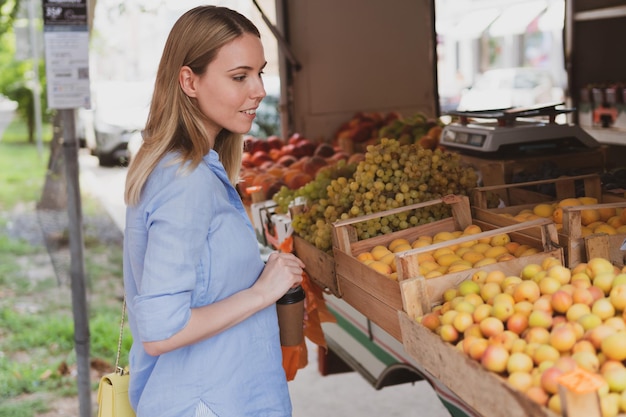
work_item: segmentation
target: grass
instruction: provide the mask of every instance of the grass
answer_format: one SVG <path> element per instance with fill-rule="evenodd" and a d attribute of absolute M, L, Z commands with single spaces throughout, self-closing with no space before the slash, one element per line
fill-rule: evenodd
<path fill-rule="evenodd" d="M 0 416 L 13 417 L 33 417 L 50 410 L 51 401 L 60 397 L 77 395 L 76 376 L 71 371 L 76 365 L 71 289 L 69 285 L 60 285 L 50 265 L 50 259 L 45 247 L 0 233 L 0 353 Z M 122 303 L 117 295 L 121 294 L 122 278 L 122 255 L 121 244 L 104 244 L 91 234 L 90 229 L 86 223 L 84 258 L 88 294 L 91 359 L 99 359 L 112 366 L 115 360 Z M 36 204 L 40 199 L 46 176 L 52 127 L 45 127 L 44 151 L 41 156 L 37 144 L 27 143 L 25 126 L 16 120 L 5 132 L 0 144 L 0 230 L 4 228 L 15 215 L 24 212 L 34 213 Z M 88 195 L 82 195 L 85 224 L 90 216 L 109 216 L 98 202 Z M 132 340 L 128 328 L 125 333 L 121 363 L 127 364 L 127 356 Z M 97 389 L 97 380 L 92 382 L 92 390 Z"/>

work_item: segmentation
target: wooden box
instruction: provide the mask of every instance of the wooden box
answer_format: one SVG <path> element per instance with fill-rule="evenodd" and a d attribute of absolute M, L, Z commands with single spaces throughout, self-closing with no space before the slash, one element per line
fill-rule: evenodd
<path fill-rule="evenodd" d="M 531 416 L 536 417 L 559 417 L 554 412 L 532 401 L 523 393 L 509 386 L 502 377 L 487 371 L 476 361 L 459 352 L 455 347 L 442 341 L 440 337 L 412 319 L 405 312 L 399 311 L 398 318 L 402 335 L 402 341 L 405 351 L 429 373 L 452 391 L 481 415 L 490 416 L 523 417 Z"/>
<path fill-rule="evenodd" d="M 341 293 L 338 286 L 335 271 L 335 262 L 332 255 L 321 250 L 316 247 L 302 238 L 294 234 L 293 236 L 294 242 L 294 253 L 305 263 L 305 271 L 313 282 L 325 291 L 337 297 L 341 297 Z"/>
<path fill-rule="evenodd" d="M 398 340 L 402 339 L 396 311 L 405 309 L 414 314 L 420 308 L 438 297 L 436 287 L 438 282 L 458 282 L 470 278 L 477 269 L 471 269 L 423 281 L 429 289 L 423 294 L 430 294 L 428 298 L 416 300 L 409 306 L 404 307 L 400 288 L 419 275 L 419 267 L 416 254 L 484 237 L 490 237 L 502 233 L 509 233 L 517 241 L 537 247 L 555 256 L 561 256 L 562 250 L 551 248 L 551 242 L 556 241 L 556 230 L 552 222 L 541 220 L 499 228 L 490 224 L 473 220 L 470 212 L 469 199 L 464 196 L 447 196 L 443 198 L 357 218 L 340 221 L 333 224 L 334 255 L 335 269 L 338 285 L 343 299 Z M 470 224 L 478 224 L 484 232 L 395 254 L 399 272 L 398 281 L 393 280 L 369 267 L 356 258 L 359 253 L 368 251 L 377 245 L 387 245 L 396 238 L 405 238 L 410 241 L 414 240 L 423 235 L 433 235 L 441 231 L 453 231 L 462 230 Z M 359 241 L 353 224 L 373 218 L 442 203 L 450 205 L 452 210 L 452 217 L 408 229 Z M 537 246 L 537 240 L 519 232 L 528 228 L 549 227 L 545 232 L 544 246 Z M 505 261 L 479 268 L 489 270 L 499 268 Z M 525 260 L 532 262 L 533 254 Z"/>
<path fill-rule="evenodd" d="M 404 311 L 398 311 L 398 320 L 400 325 L 404 350 L 427 372 L 457 395 L 463 401 L 481 415 L 488 416 L 527 417 L 559 417 L 553 411 L 534 402 L 525 394 L 509 385 L 502 376 L 485 370 L 479 362 L 470 358 L 453 345 L 443 341 L 439 335 L 418 323 L 413 315 Z M 520 258 L 502 264 L 499 269 L 507 275 L 519 276 L 520 272 L 527 263 L 526 258 Z M 568 391 L 560 400 L 568 407 L 583 407 L 583 394 Z M 600 416 L 598 397 L 587 399 L 586 406 L 597 406 L 597 410 L 586 409 L 587 414 L 573 411 L 566 415 L 579 416 Z M 440 287 L 440 292 L 458 286 L 458 282 L 449 280 Z M 413 294 L 403 293 L 403 299 Z M 417 286 L 418 291 L 423 290 L 424 286 Z M 541 259 L 535 259 L 535 263 L 541 263 Z"/>
<path fill-rule="evenodd" d="M 590 257 L 588 253 L 592 253 L 591 257 L 598 256 L 605 257 L 618 266 L 623 266 L 625 252 L 619 249 L 626 238 L 626 234 L 621 233 L 604 238 L 602 233 L 583 237 L 581 215 L 582 210 L 595 210 L 605 208 L 626 208 L 626 201 L 618 197 L 602 193 L 601 181 L 597 174 L 580 176 L 564 177 L 556 179 L 485 187 L 479 187 L 474 190 L 472 212 L 476 218 L 503 228 L 518 222 L 514 218 L 501 216 L 507 213 L 513 215 L 524 209 L 532 209 L 537 203 L 549 203 L 576 196 L 575 189 L 575 181 L 583 181 L 585 196 L 595 198 L 601 203 L 593 205 L 570 206 L 563 209 L 563 227 L 558 233 L 558 244 L 564 248 L 567 267 L 573 267 L 582 262 L 586 262 Z M 530 191 L 526 188 L 538 186 L 543 184 L 554 184 L 556 191 L 556 200 L 551 196 Z M 504 203 L 506 207 L 496 208 L 488 208 L 489 193 L 497 193 Z M 529 230 L 529 235 L 540 238 L 536 230 Z"/>
<path fill-rule="evenodd" d="M 521 172 L 530 173 L 536 173 L 541 171 L 544 164 L 552 164 L 562 170 L 574 170 L 585 173 L 594 173 L 604 171 L 606 164 L 606 158 L 607 146 L 603 145 L 597 148 L 592 148 L 576 152 L 516 157 L 512 158 L 497 159 L 486 157 L 467 155 L 462 155 L 461 160 L 470 166 L 481 172 L 482 179 L 485 186 L 508 184 L 512 182 L 514 175 Z"/>

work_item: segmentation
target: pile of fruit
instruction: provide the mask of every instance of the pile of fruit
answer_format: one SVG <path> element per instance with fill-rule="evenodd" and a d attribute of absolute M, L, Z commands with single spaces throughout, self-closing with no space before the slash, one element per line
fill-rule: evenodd
<path fill-rule="evenodd" d="M 474 169 L 463 165 L 459 154 L 447 152 L 439 149 L 433 150 L 425 149 L 416 144 L 403 145 L 397 140 L 384 138 L 376 145 L 369 145 L 362 161 L 358 163 L 351 176 L 339 176 L 328 181 L 329 177 L 318 178 L 296 191 L 283 186 L 272 198 L 278 205 L 277 212 L 287 213 L 289 205 L 298 197 L 306 197 L 307 209 L 292 218 L 292 226 L 295 233 L 321 250 L 329 252 L 332 248 L 332 223 L 340 219 L 347 219 L 384 211 L 412 204 L 434 200 L 448 194 L 468 195 L 477 184 L 477 175 Z M 441 204 L 373 219 L 356 225 L 358 239 L 365 239 L 442 219 L 451 215 L 448 206 Z"/>
<path fill-rule="evenodd" d="M 417 259 L 420 274 L 429 279 L 474 268 L 480 268 L 486 265 L 493 264 L 537 253 L 539 249 L 513 241 L 506 232 L 495 236 L 480 238 L 431 251 L 422 252 L 417 255 Z M 443 231 L 437 233 L 433 236 L 423 235 L 410 242 L 406 239 L 402 238 L 395 239 L 387 245 L 377 245 L 370 250 L 357 254 L 357 259 L 390 279 L 397 280 L 396 259 L 397 253 L 455 239 L 463 236 L 474 235 L 483 232 L 479 225 L 471 225 L 460 231 L 451 232 Z"/>
<path fill-rule="evenodd" d="M 396 112 L 385 114 L 374 112 L 359 112 L 348 121 L 340 126 L 334 137 L 334 142 L 337 146 L 344 140 L 350 141 L 352 149 L 356 152 L 365 152 L 367 146 L 377 144 L 381 138 L 391 138 L 396 139 L 402 144 L 409 144 L 418 143 L 426 149 L 435 149 L 438 145 L 443 125 L 439 120 L 430 118 L 422 113 L 417 113 L 411 116 L 405 117 Z"/>
<path fill-rule="evenodd" d="M 607 207 L 605 208 L 583 209 L 581 212 L 581 229 L 583 237 L 594 233 L 619 234 L 626 233 L 626 210 L 622 210 L 614 207 Z M 598 204 L 598 199 L 591 197 L 581 197 L 577 198 L 568 198 L 552 203 L 541 203 L 537 204 L 532 208 L 523 209 L 516 213 L 502 213 L 500 214 L 518 221 L 525 221 L 537 218 L 552 218 L 556 225 L 557 230 L 561 230 L 563 226 L 563 207 L 570 206 L 575 206 L 594 205 Z"/>
<path fill-rule="evenodd" d="M 244 150 L 240 175 L 239 192 L 245 202 L 249 203 L 250 197 L 246 191 L 249 187 L 261 187 L 267 199 L 271 199 L 274 194 L 283 186 L 293 190 L 301 187 L 313 180 L 319 170 L 325 167 L 332 166 L 341 160 L 351 163 L 362 159 L 362 154 L 349 155 L 327 143 L 315 143 L 299 134 L 294 134 L 285 141 L 276 136 L 263 139 L 251 136 L 246 137 L 244 144 Z"/>
<path fill-rule="evenodd" d="M 444 303 L 416 320 L 436 333 L 446 342 L 453 344 L 462 352 L 482 364 L 485 369 L 501 376 L 514 388 L 524 393 L 532 400 L 561 415 L 561 405 L 558 393 L 558 377 L 578 367 L 594 374 L 604 381 L 599 393 L 603 417 L 610 417 L 626 411 L 626 306 L 626 268 L 621 270 L 602 258 L 594 258 L 571 269 L 562 266 L 559 259 L 548 257 L 540 264 L 526 264 L 518 275 L 509 275 L 499 270 L 475 272 L 471 278 L 444 292 Z"/>

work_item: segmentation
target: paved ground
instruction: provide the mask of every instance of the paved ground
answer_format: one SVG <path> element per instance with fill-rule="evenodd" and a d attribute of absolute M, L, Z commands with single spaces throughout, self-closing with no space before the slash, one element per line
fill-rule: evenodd
<path fill-rule="evenodd" d="M 321 376 L 318 371 L 316 346 L 308 344 L 309 364 L 306 368 L 299 370 L 294 381 L 289 382 L 294 410 L 293 417 L 318 417 L 322 416 L 345 417 L 391 417 L 398 416 L 449 417 L 450 415 L 426 381 L 389 387 L 377 391 L 356 372 L 325 376 Z M 123 229 L 124 217 L 123 188 L 126 170 L 122 168 L 100 168 L 96 158 L 87 154 L 80 154 L 80 174 L 81 188 L 89 190 L 101 201 L 118 227 Z"/>

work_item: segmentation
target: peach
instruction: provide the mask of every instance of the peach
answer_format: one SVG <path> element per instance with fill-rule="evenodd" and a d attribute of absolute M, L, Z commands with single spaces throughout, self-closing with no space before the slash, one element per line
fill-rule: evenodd
<path fill-rule="evenodd" d="M 559 280 L 553 277 L 546 276 L 538 281 L 538 284 L 541 294 L 552 294 L 559 290 L 561 284 Z"/>
<path fill-rule="evenodd" d="M 585 331 L 591 330 L 597 327 L 603 323 L 602 319 L 595 314 L 591 313 L 587 313 L 578 318 L 577 322 L 582 326 Z"/>
<path fill-rule="evenodd" d="M 586 265 L 586 272 L 589 277 L 593 279 L 600 273 L 613 272 L 613 266 L 610 261 L 604 258 L 597 257 L 589 260 Z"/>
<path fill-rule="evenodd" d="M 532 401 L 543 406 L 546 406 L 549 400 L 549 396 L 544 389 L 539 386 L 531 386 L 525 393 Z"/>
<path fill-rule="evenodd" d="M 483 354 L 481 358 L 481 365 L 486 369 L 493 372 L 498 373 L 502 373 L 507 369 L 507 365 L 509 357 L 510 356 L 508 351 L 503 345 L 497 344 L 490 344 L 486 349 Z"/>
<path fill-rule="evenodd" d="M 522 372 L 529 373 L 534 368 L 534 364 L 533 360 L 530 356 L 525 353 L 521 352 L 510 353 L 507 363 L 507 372 L 510 374 L 516 372 Z"/>
<path fill-rule="evenodd" d="M 554 347 L 560 352 L 565 352 L 570 351 L 576 342 L 576 334 L 572 326 L 568 324 L 563 324 L 552 329 L 550 333 L 549 343 Z"/>
<path fill-rule="evenodd" d="M 459 334 L 452 324 L 443 324 L 440 328 L 440 336 L 442 340 L 449 343 L 453 343 L 457 341 L 459 337 Z"/>
<path fill-rule="evenodd" d="M 551 314 L 553 313 L 553 310 L 551 304 L 551 295 L 547 294 L 543 295 L 537 300 L 533 303 L 533 310 L 541 310 Z"/>
<path fill-rule="evenodd" d="M 530 327 L 539 327 L 547 329 L 552 326 L 553 318 L 551 314 L 546 311 L 542 310 L 535 310 L 531 312 L 528 318 L 528 323 Z"/>
<path fill-rule="evenodd" d="M 619 412 L 620 400 L 620 394 L 612 392 L 604 396 L 600 396 L 600 406 L 602 417 L 614 417 L 618 416 Z"/>
<path fill-rule="evenodd" d="M 473 281 L 477 283 L 482 284 L 485 282 L 487 275 L 487 271 L 483 270 L 479 270 L 474 273 L 471 278 L 472 280 Z"/>
<path fill-rule="evenodd" d="M 626 390 L 626 368 L 623 366 L 612 366 L 603 371 L 602 375 L 608 384 L 610 391 L 620 393 Z"/>
<path fill-rule="evenodd" d="M 421 317 L 421 321 L 420 319 L 421 324 L 430 330 L 433 331 L 439 327 L 441 323 L 439 314 L 434 313 L 430 312 Z"/>
<path fill-rule="evenodd" d="M 583 304 L 591 306 L 594 300 L 594 296 L 588 288 L 575 288 L 571 296 L 573 303 L 579 304 Z"/>
<path fill-rule="evenodd" d="M 607 272 L 601 272 L 597 274 L 593 277 L 592 282 L 593 286 L 599 287 L 603 291 L 604 295 L 609 295 L 612 287 L 613 281 L 615 277 L 615 273 L 612 271 Z"/>
<path fill-rule="evenodd" d="M 492 307 L 491 316 L 494 317 L 503 322 L 506 322 L 514 313 L 513 304 L 505 301 L 495 302 Z M 499 294 L 502 295 L 504 294 Z"/>
<path fill-rule="evenodd" d="M 533 309 L 533 303 L 531 303 L 527 301 L 522 301 L 514 304 L 514 308 L 515 312 L 519 312 L 527 317 Z"/>
<path fill-rule="evenodd" d="M 573 296 L 562 290 L 558 290 L 552 294 L 551 299 L 551 304 L 553 311 L 563 314 L 567 312 L 567 311 L 573 304 Z"/>
<path fill-rule="evenodd" d="M 582 316 L 591 312 L 589 305 L 585 304 L 578 303 L 574 303 L 566 312 L 566 316 L 569 321 L 574 322 L 578 320 Z"/>
<path fill-rule="evenodd" d="M 528 327 L 528 317 L 523 313 L 519 312 L 515 312 L 506 320 L 506 328 L 511 331 L 519 335 L 521 335 Z"/>
<path fill-rule="evenodd" d="M 594 284 L 587 289 L 591 294 L 593 299 L 593 301 L 595 301 L 608 295 L 604 293 L 604 290 Z"/>
<path fill-rule="evenodd" d="M 496 295 L 502 293 L 501 288 L 499 283 L 491 282 L 486 282 L 482 287 L 480 291 L 480 295 L 485 302 L 489 303 L 492 298 Z"/>
<path fill-rule="evenodd" d="M 580 351 L 572 354 L 571 356 L 576 362 L 579 367 L 593 373 L 598 372 L 600 365 L 599 360 L 595 352 Z"/>
<path fill-rule="evenodd" d="M 549 341 L 550 333 L 547 329 L 540 327 L 534 327 L 528 329 L 524 335 L 524 339 L 529 343 L 543 344 L 547 344 Z"/>
<path fill-rule="evenodd" d="M 559 379 L 564 373 L 562 369 L 552 366 L 544 371 L 541 376 L 540 382 L 542 387 L 547 393 L 552 394 L 557 394 L 559 386 Z"/>
<path fill-rule="evenodd" d="M 460 333 L 463 333 L 470 325 L 474 324 L 473 318 L 471 313 L 464 311 L 460 311 L 454 318 L 452 322 L 453 327 Z"/>
<path fill-rule="evenodd" d="M 592 304 L 591 308 L 591 312 L 599 316 L 603 321 L 615 315 L 615 308 L 609 298 L 602 298 L 597 300 Z"/>
<path fill-rule="evenodd" d="M 471 344 L 469 348 L 469 356 L 473 359 L 479 361 L 482 357 L 486 350 L 489 345 L 487 339 L 479 338 L 475 340 Z"/>
<path fill-rule="evenodd" d="M 562 407 L 560 395 L 551 395 L 546 406 L 552 411 L 558 415 L 562 415 Z"/>
<path fill-rule="evenodd" d="M 513 295 L 515 302 L 525 301 L 534 302 L 539 298 L 541 294 L 539 286 L 537 283 L 531 280 L 527 280 L 521 282 L 515 287 Z"/>
<path fill-rule="evenodd" d="M 564 266 L 560 265 L 554 265 L 547 270 L 547 276 L 555 278 L 563 285 L 569 283 L 571 278 L 571 273 L 570 269 Z"/>
<path fill-rule="evenodd" d="M 533 360 L 535 364 L 539 366 L 541 363 L 548 362 L 553 363 L 560 358 L 560 352 L 554 347 L 548 344 L 540 344 L 535 350 L 533 356 Z"/>
<path fill-rule="evenodd" d="M 604 338 L 601 342 L 601 350 L 603 354 L 605 354 L 608 359 L 622 361 L 626 359 L 626 349 L 623 347 L 626 346 L 626 331 L 618 331 L 611 334 Z"/>
<path fill-rule="evenodd" d="M 486 318 L 491 316 L 491 311 L 493 307 L 489 304 L 482 304 L 477 306 L 472 314 L 474 322 L 476 323 L 480 323 L 481 322 Z"/>
<path fill-rule="evenodd" d="M 539 271 L 543 271 L 541 265 L 533 263 L 529 263 L 531 264 L 526 264 L 522 269 L 521 274 L 520 272 L 520 277 L 525 280 L 529 280 L 533 278 L 533 276 L 539 272 Z"/>
<path fill-rule="evenodd" d="M 604 339 L 613 334 L 617 332 L 614 328 L 605 324 L 602 324 L 592 329 L 586 334 L 585 339 L 590 341 L 593 345 L 595 349 L 599 350 L 601 349 L 601 345 Z"/>
<path fill-rule="evenodd" d="M 554 366 L 560 369 L 565 373 L 572 371 L 576 369 L 577 365 L 574 359 L 571 358 L 571 356 L 561 356 L 556 362 L 555 360 Z"/>
<path fill-rule="evenodd" d="M 576 342 L 572 349 L 572 354 L 574 353 L 586 351 L 587 352 L 594 353 L 595 355 L 596 349 L 594 346 L 589 340 L 584 340 L 584 339 Z"/>
<path fill-rule="evenodd" d="M 604 324 L 614 328 L 616 330 L 626 330 L 626 323 L 622 317 L 618 316 L 614 316 L 609 318 L 604 321 Z"/>
<path fill-rule="evenodd" d="M 504 331 L 504 326 L 503 322 L 494 317 L 488 317 L 480 322 L 480 329 L 485 337 L 488 338 L 499 334 Z"/>
<path fill-rule="evenodd" d="M 509 374 L 507 381 L 511 386 L 521 392 L 526 392 L 532 385 L 532 378 L 530 373 L 524 372 L 514 372 Z"/>
<path fill-rule="evenodd" d="M 612 288 L 609 294 L 609 300 L 616 310 L 622 311 L 626 310 L 626 284 L 621 284 L 615 285 L 615 279 Z"/>

